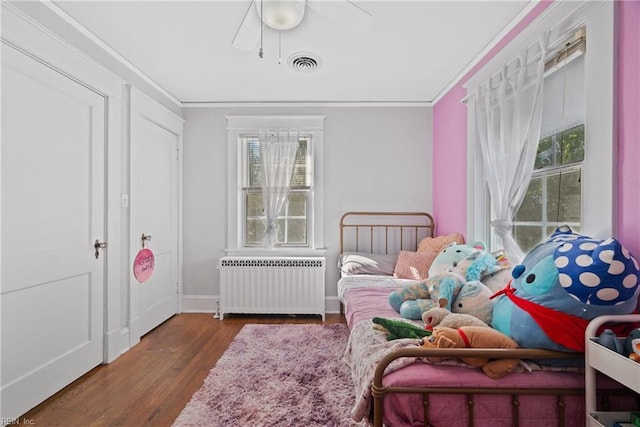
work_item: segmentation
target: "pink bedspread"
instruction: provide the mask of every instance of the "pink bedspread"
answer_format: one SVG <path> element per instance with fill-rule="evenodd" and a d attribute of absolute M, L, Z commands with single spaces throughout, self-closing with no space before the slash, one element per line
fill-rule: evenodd
<path fill-rule="evenodd" d="M 344 360 L 350 364 L 358 398 L 352 414 L 355 421 L 368 417 L 371 403 L 367 388 L 373 377 L 370 367 L 385 341 L 367 330 L 369 326 L 373 329 L 372 317 L 398 318 L 398 314 L 389 305 L 386 298 L 393 289 L 387 282 L 383 287 L 367 287 L 359 286 L 341 289 L 340 295 L 345 306 L 345 315 L 352 334 Z M 514 372 L 499 380 L 492 380 L 480 370 L 461 366 L 433 365 L 414 360 L 407 360 L 390 367 L 384 377 L 384 385 L 403 386 L 474 386 L 544 387 L 552 389 L 573 387 L 582 388 L 584 383 L 584 374 L 580 372 L 562 372 L 543 370 L 529 371 L 521 367 L 520 372 Z M 385 397 L 384 402 L 385 426 L 424 426 L 422 396 L 417 394 L 393 394 Z M 474 400 L 474 426 L 513 426 L 511 396 L 475 395 Z M 467 398 L 462 395 L 431 395 L 429 399 L 429 421 L 432 426 L 452 426 L 467 425 Z M 533 426 L 557 425 L 557 398 L 553 396 L 523 396 L 519 396 L 520 426 Z M 565 401 L 566 426 L 585 426 L 584 396 L 566 396 Z M 415 340 L 399 340 L 388 344 L 389 348 L 415 345 Z M 602 386 L 615 388 L 615 383 L 602 377 Z M 633 409 L 626 404 L 617 409 Z"/>
<path fill-rule="evenodd" d="M 392 276 L 376 276 L 357 275 L 342 277 L 338 284 L 338 295 L 340 300 L 344 306 L 344 312 L 348 326 L 351 330 L 355 324 L 361 320 L 369 320 L 376 316 L 381 317 L 399 317 L 399 314 L 388 304 L 388 297 L 390 293 L 398 288 L 416 281 L 410 280 L 393 278 Z"/>

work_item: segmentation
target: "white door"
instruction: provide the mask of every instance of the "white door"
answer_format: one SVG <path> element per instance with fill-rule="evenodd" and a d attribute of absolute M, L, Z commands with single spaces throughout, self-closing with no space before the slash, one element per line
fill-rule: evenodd
<path fill-rule="evenodd" d="M 150 240 L 145 241 L 145 247 L 153 252 L 155 259 L 155 267 L 152 275 L 147 281 L 139 282 L 131 272 L 131 345 L 135 344 L 140 337 L 178 312 L 179 303 L 178 280 L 178 136 L 134 110 L 131 121 L 131 187 L 130 191 L 131 227 L 131 246 L 132 264 L 136 254 L 142 249 L 142 235 L 150 236 Z"/>
<path fill-rule="evenodd" d="M 103 241 L 105 233 L 105 98 L 62 74 L 3 44 L 2 49 L 1 215 L 2 219 L 1 332 L 1 406 L 3 419 L 19 416 L 103 361 L 104 253 L 95 258 L 94 241 Z"/>

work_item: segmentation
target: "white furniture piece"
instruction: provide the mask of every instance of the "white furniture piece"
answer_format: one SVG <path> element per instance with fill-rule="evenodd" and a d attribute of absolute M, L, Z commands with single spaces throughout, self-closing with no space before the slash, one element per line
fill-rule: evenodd
<path fill-rule="evenodd" d="M 630 414 L 626 412 L 596 412 L 596 371 L 599 371 L 623 385 L 640 394 L 640 364 L 623 355 L 609 349 L 599 344 L 595 340 L 598 328 L 607 323 L 616 322 L 640 322 L 640 314 L 631 314 L 629 315 L 610 315 L 597 317 L 590 322 L 585 332 L 585 382 L 586 416 L 588 426 L 603 426 L 612 425 L 614 421 L 621 421 L 628 420 Z"/>
<path fill-rule="evenodd" d="M 228 256 L 220 258 L 218 267 L 220 271 L 220 318 L 223 319 L 226 313 L 261 314 L 316 314 L 325 319 L 325 273 L 326 261 L 324 257 L 236 257 Z"/>

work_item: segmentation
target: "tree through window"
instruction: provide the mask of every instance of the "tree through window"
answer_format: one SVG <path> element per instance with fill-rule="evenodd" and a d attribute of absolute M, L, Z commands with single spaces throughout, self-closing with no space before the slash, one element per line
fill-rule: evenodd
<path fill-rule="evenodd" d="M 558 225 L 567 224 L 575 231 L 580 231 L 581 219 L 581 177 L 585 146 L 584 126 L 582 124 L 539 140 L 535 168 L 524 200 L 517 213 L 513 225 L 513 234 L 521 249 L 526 253 L 553 232 Z"/>

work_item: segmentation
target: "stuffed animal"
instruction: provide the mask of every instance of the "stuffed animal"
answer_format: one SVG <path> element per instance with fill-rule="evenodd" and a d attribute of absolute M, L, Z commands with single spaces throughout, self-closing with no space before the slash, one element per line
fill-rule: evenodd
<path fill-rule="evenodd" d="M 450 328 L 441 326 L 437 326 L 430 337 L 421 339 L 418 344 L 424 348 L 459 348 L 514 349 L 518 347 L 516 342 L 502 333 L 491 328 L 474 326 L 465 326 L 458 328 Z M 484 373 L 492 379 L 498 379 L 513 371 L 513 370 L 519 363 L 519 359 L 493 359 L 472 357 L 474 358 L 459 358 L 464 362 L 474 367 L 481 367 Z M 433 357 L 427 358 L 435 364 L 444 358 Z"/>
<path fill-rule="evenodd" d="M 508 283 L 512 278 L 512 266 L 508 266 L 510 267 L 503 268 L 497 271 L 484 276 L 481 281 L 494 293 L 499 291 L 503 289 Z"/>
<path fill-rule="evenodd" d="M 455 266 L 451 266 L 447 268 L 447 271 L 455 272 L 465 277 L 467 281 L 475 280 L 481 281 L 486 276 L 505 268 L 498 263 L 497 257 L 483 249 L 482 251 L 477 251 L 470 254 L 458 262 Z"/>
<path fill-rule="evenodd" d="M 448 246 L 435 258 L 441 260 L 446 267 L 442 273 L 432 275 L 433 264 L 428 278 L 422 281 L 412 283 L 396 290 L 389 295 L 389 304 L 404 318 L 416 320 L 421 318 L 423 312 L 434 307 L 444 307 L 451 311 L 472 314 L 465 309 L 452 308 L 453 301 L 457 299 L 461 290 L 468 281 L 476 281 L 488 273 L 495 271 L 499 268 L 496 258 L 484 250 L 484 244 L 477 242 L 474 246 L 454 244 Z M 480 300 L 478 296 L 479 286 L 476 284 L 467 288 L 464 298 L 474 297 L 476 306 Z M 487 297 L 482 301 L 485 306 L 490 306 L 488 296 L 492 292 L 486 291 Z M 488 317 L 481 319 L 488 323 L 492 319 Z M 486 311 L 489 307 L 483 307 L 482 311 Z M 463 254 L 467 255 L 463 258 L 459 258 Z"/>
<path fill-rule="evenodd" d="M 431 335 L 431 331 L 410 322 L 398 319 L 391 319 L 376 317 L 372 319 L 375 328 L 384 332 L 387 336 L 387 340 L 389 341 L 402 338 L 410 338 L 419 339 Z"/>
<path fill-rule="evenodd" d="M 490 298 L 493 294 L 489 288 L 479 281 L 475 280 L 466 282 L 457 295 L 451 305 L 451 311 L 454 313 L 462 313 L 471 315 L 481 320 L 487 324 L 491 323 L 493 314 L 494 300 Z"/>
<path fill-rule="evenodd" d="M 451 303 L 459 293 L 465 282 L 463 277 L 455 273 L 450 272 L 446 272 L 405 286 L 389 294 L 389 304 L 404 318 L 416 320 L 420 319 L 423 312 L 430 308 L 440 306 L 445 306 L 451 310 Z"/>
<path fill-rule="evenodd" d="M 521 264 L 514 267 L 512 273 L 513 278 L 505 288 L 493 296 L 497 297 L 493 312 L 492 327 L 512 338 L 523 348 L 541 348 L 564 351 L 584 352 L 584 333 L 589 320 L 601 315 L 626 314 L 633 312 L 638 302 L 640 271 L 638 263 L 628 251 L 615 239 L 599 240 L 575 233 L 567 226 L 561 226 L 545 241 L 527 253 Z M 555 365 L 570 364 L 559 361 L 548 361 Z"/>
<path fill-rule="evenodd" d="M 479 281 L 471 281 L 465 282 L 462 277 L 454 273 L 447 273 L 419 282 L 419 286 L 408 286 L 413 290 L 425 297 L 405 301 L 400 305 L 399 310 L 401 317 L 414 320 L 418 320 L 422 318 L 423 313 L 430 309 L 440 307 L 457 314 L 460 313 L 474 316 L 487 324 L 491 324 L 494 301 L 490 298 L 493 292 Z"/>
<path fill-rule="evenodd" d="M 457 267 L 458 263 L 474 253 L 479 253 L 487 250 L 483 242 L 476 242 L 472 245 L 464 244 L 460 244 L 453 242 L 440 251 L 438 255 L 434 259 L 429 269 L 429 277 L 443 273 Z"/>
<path fill-rule="evenodd" d="M 429 236 L 424 238 L 420 241 L 418 245 L 417 252 L 432 252 L 438 253 L 440 252 L 452 243 L 464 244 L 465 242 L 464 238 L 462 234 L 458 232 L 453 232 L 447 235 L 442 235 L 434 237 Z"/>
<path fill-rule="evenodd" d="M 497 263 L 494 267 L 479 279 L 484 284 L 494 293 L 504 288 L 511 279 L 511 274 L 513 266 L 510 260 L 504 250 L 493 251 L 492 253 Z"/>
<path fill-rule="evenodd" d="M 459 313 L 453 313 L 446 309 L 441 307 L 435 307 L 425 311 L 422 315 L 422 319 L 425 325 L 425 329 L 429 330 L 436 326 L 443 326 L 453 328 L 458 328 L 462 326 L 472 326 L 489 327 L 486 323 L 476 317 L 469 314 Z"/>

